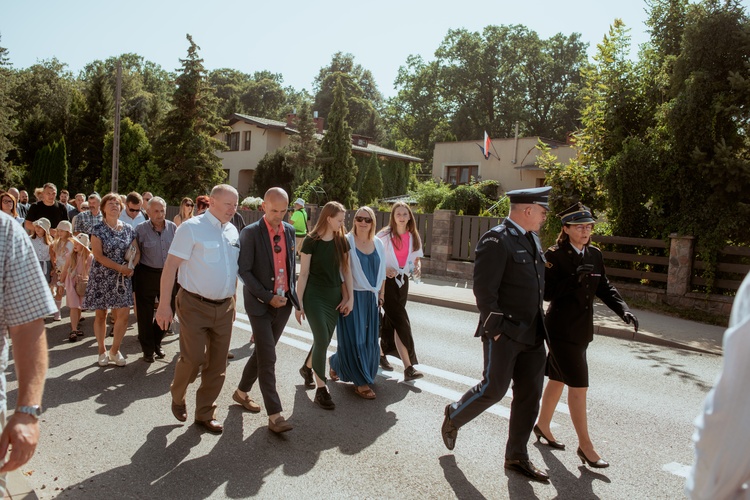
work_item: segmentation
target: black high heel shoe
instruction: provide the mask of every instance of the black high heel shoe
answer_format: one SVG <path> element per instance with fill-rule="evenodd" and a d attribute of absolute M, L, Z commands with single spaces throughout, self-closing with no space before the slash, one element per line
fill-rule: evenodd
<path fill-rule="evenodd" d="M 577 454 L 584 464 L 588 464 L 589 467 L 596 468 L 604 468 L 609 467 L 609 463 L 600 458 L 595 462 L 591 461 L 587 458 L 583 452 L 580 447 L 577 450 Z"/>
<path fill-rule="evenodd" d="M 559 441 L 551 440 L 545 435 L 537 425 L 534 425 L 533 431 L 537 438 L 537 441 L 540 441 L 540 437 L 547 441 L 546 442 L 547 445 L 555 449 L 565 450 L 565 445 Z"/>

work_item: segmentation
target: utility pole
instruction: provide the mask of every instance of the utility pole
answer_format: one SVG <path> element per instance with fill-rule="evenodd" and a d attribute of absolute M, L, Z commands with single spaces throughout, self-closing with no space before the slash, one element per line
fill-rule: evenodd
<path fill-rule="evenodd" d="M 115 110 L 114 125 L 113 144 L 112 165 L 111 192 L 117 192 L 118 188 L 119 164 L 120 125 L 121 92 L 122 69 L 120 60 L 118 60 L 117 69 L 116 89 Z"/>

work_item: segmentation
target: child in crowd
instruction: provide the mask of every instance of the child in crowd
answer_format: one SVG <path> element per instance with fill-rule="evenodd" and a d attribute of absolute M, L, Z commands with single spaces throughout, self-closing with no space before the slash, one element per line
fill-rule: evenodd
<path fill-rule="evenodd" d="M 94 258 L 89 248 L 89 237 L 84 232 L 76 236 L 71 236 L 70 241 L 74 244 L 73 249 L 69 254 L 62 270 L 61 278 L 64 284 L 66 293 L 66 301 L 70 311 L 70 318 L 71 330 L 69 337 L 69 342 L 75 342 L 83 333 L 78 327 L 83 306 L 83 297 L 85 294 L 85 287 L 77 286 L 79 282 L 86 282 L 88 278 L 90 269 Z M 84 292 L 84 295 L 79 295 L 80 290 Z"/>
<path fill-rule="evenodd" d="M 43 217 L 33 222 L 34 231 L 31 237 L 32 245 L 42 268 L 42 270 L 48 284 L 51 285 L 52 281 L 51 277 L 53 256 L 51 246 L 53 240 L 49 233 L 51 226 L 50 220 Z M 56 321 L 60 319 L 59 309 L 54 318 Z"/>
<path fill-rule="evenodd" d="M 60 221 L 56 229 L 56 236 L 51 245 L 52 254 L 54 255 L 54 267 L 55 273 L 52 277 L 56 284 L 53 286 L 55 302 L 58 310 L 57 318 L 59 316 L 63 295 L 65 292 L 64 284 L 61 275 L 64 266 L 68 256 L 73 248 L 73 243 L 70 239 L 72 235 L 72 224 L 68 221 Z"/>

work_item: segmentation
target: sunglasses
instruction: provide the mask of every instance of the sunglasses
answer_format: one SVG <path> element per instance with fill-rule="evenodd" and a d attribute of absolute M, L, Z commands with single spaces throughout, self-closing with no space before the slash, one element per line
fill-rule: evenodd
<path fill-rule="evenodd" d="M 372 218 L 368 217 L 359 216 L 355 216 L 355 218 L 354 218 L 356 222 L 363 222 L 368 224 L 372 223 Z"/>
<path fill-rule="evenodd" d="M 188 207 L 192 207 L 190 208 L 194 207 L 194 204 L 190 203 L 186 203 L 185 206 Z"/>
<path fill-rule="evenodd" d="M 281 248 L 279 244 L 281 238 L 280 235 L 275 235 L 273 238 L 274 245 L 273 249 L 275 253 L 280 253 L 282 249 Z"/>
<path fill-rule="evenodd" d="M 127 210 L 130 213 L 135 213 L 139 212 L 139 209 L 136 209 L 128 207 Z"/>

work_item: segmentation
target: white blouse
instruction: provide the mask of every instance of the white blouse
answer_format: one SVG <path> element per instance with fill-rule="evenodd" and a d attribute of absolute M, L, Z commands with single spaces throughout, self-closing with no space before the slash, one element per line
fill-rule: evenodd
<path fill-rule="evenodd" d="M 414 250 L 414 238 L 410 238 L 412 241 L 412 248 L 408 256 L 404 267 L 399 266 L 392 240 L 390 231 L 386 229 L 378 233 L 377 237 L 383 242 L 385 249 L 385 261 L 386 267 L 396 268 L 398 273 L 395 279 L 399 288 L 403 286 L 404 280 L 408 278 L 416 267 L 417 258 L 418 259 L 424 256 L 421 244 L 419 250 Z"/>

